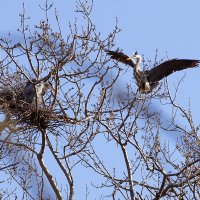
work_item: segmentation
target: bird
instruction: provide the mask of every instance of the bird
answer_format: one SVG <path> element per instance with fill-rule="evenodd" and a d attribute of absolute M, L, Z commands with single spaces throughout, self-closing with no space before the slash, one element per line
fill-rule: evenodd
<path fill-rule="evenodd" d="M 34 79 L 30 79 L 32 80 L 28 80 L 24 88 L 23 94 L 24 100 L 26 103 L 31 104 L 36 102 L 35 97 L 37 97 L 37 105 L 42 106 L 43 106 L 43 97 L 46 93 L 49 88 L 50 88 L 50 84 L 46 82 L 42 81 L 38 82 Z"/>
<path fill-rule="evenodd" d="M 134 74 L 135 79 L 140 92 L 141 93 L 146 94 L 150 93 L 159 85 L 159 81 L 164 78 L 168 76 L 174 72 L 186 69 L 187 68 L 191 68 L 198 67 L 200 60 L 188 59 L 171 59 L 163 62 L 153 68 L 149 70 L 142 71 L 140 68 L 140 65 L 142 61 L 142 57 L 136 52 L 131 56 L 129 56 L 123 53 L 118 50 L 117 51 L 105 50 L 105 51 L 110 57 L 110 58 L 122 63 L 128 65 L 133 68 Z"/>

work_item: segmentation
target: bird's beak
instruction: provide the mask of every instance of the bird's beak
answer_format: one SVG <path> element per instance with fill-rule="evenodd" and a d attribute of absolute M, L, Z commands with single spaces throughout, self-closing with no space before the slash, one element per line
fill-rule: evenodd
<path fill-rule="evenodd" d="M 128 58 L 127 59 L 127 60 L 131 60 L 131 57 L 130 57 Z"/>

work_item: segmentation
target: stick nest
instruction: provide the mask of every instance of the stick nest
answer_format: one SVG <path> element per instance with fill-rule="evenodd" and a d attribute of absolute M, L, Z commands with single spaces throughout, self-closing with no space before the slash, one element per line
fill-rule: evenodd
<path fill-rule="evenodd" d="M 35 102 L 29 103 L 25 102 L 24 99 L 23 94 L 24 84 L 13 85 L 9 85 L 9 87 L 6 83 L 5 85 L 1 85 L 0 90 L 0 108 L 3 113 L 11 118 L 17 119 L 17 124 L 23 126 L 24 124 L 29 126 L 33 128 L 34 127 L 36 127 L 41 130 L 42 129 L 46 129 L 52 120 L 54 121 L 53 125 L 54 124 L 62 123 L 67 121 L 66 117 L 60 117 L 59 118 L 58 113 L 54 112 L 50 108 L 45 106 L 43 107 L 38 107 Z"/>

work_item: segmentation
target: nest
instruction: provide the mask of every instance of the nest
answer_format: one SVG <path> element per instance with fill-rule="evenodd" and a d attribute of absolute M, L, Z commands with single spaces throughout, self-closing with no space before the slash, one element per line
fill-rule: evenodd
<path fill-rule="evenodd" d="M 49 108 L 43 107 L 37 108 L 37 105 L 33 103 L 28 103 L 24 101 L 23 92 L 23 90 L 24 86 L 20 87 L 18 86 L 14 86 L 16 87 L 1 87 L 0 94 L 0 106 L 1 110 L 5 115 L 10 117 L 11 118 L 17 119 L 18 124 L 25 124 L 33 127 L 34 126 L 38 127 L 40 129 L 46 129 L 48 126 L 49 119 L 50 119 L 52 115 L 51 116 L 52 110 L 51 112 Z"/>
<path fill-rule="evenodd" d="M 56 109 L 52 110 L 53 109 L 49 106 L 44 105 L 46 104 L 40 105 L 38 105 L 34 97 L 33 102 L 29 103 L 26 102 L 24 98 L 24 91 L 25 85 L 20 82 L 24 82 L 22 81 L 18 81 L 17 84 L 12 84 L 2 83 L 1 81 L 0 92 L 0 111 L 5 114 L 6 118 L 8 115 L 10 119 L 14 119 L 20 130 L 26 129 L 29 128 L 35 128 L 38 130 L 46 129 L 47 127 L 49 128 L 53 128 L 64 125 L 65 124 L 75 124 L 79 122 L 77 120 L 73 118 L 69 118 L 65 113 L 61 113 L 60 109 L 56 111 Z"/>

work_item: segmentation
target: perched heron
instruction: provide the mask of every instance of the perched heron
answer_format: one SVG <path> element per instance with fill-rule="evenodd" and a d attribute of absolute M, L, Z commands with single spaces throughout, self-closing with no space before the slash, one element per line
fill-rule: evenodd
<path fill-rule="evenodd" d="M 141 93 L 148 93 L 152 92 L 153 89 L 157 87 L 159 83 L 158 82 L 165 77 L 166 77 L 173 73 L 173 72 L 182 70 L 188 68 L 193 68 L 198 66 L 200 62 L 200 60 L 184 59 L 173 59 L 165 61 L 160 64 L 149 70 L 143 71 L 140 68 L 140 64 L 142 60 L 142 58 L 137 52 L 135 53 L 130 57 L 121 52 L 117 51 L 114 51 L 106 50 L 107 54 L 111 56 L 111 58 L 118 61 L 128 65 L 132 67 L 134 70 L 134 76 L 136 80 L 138 86 Z"/>
<path fill-rule="evenodd" d="M 43 97 L 46 93 L 48 89 L 49 87 L 50 89 L 50 84 L 46 82 L 42 81 L 38 83 L 37 83 L 35 79 L 31 79 L 33 80 L 27 82 L 25 87 L 24 90 L 23 94 L 24 98 L 24 101 L 30 104 L 34 102 L 36 96 L 37 98 L 37 104 L 41 106 L 42 104 L 43 106 Z"/>

